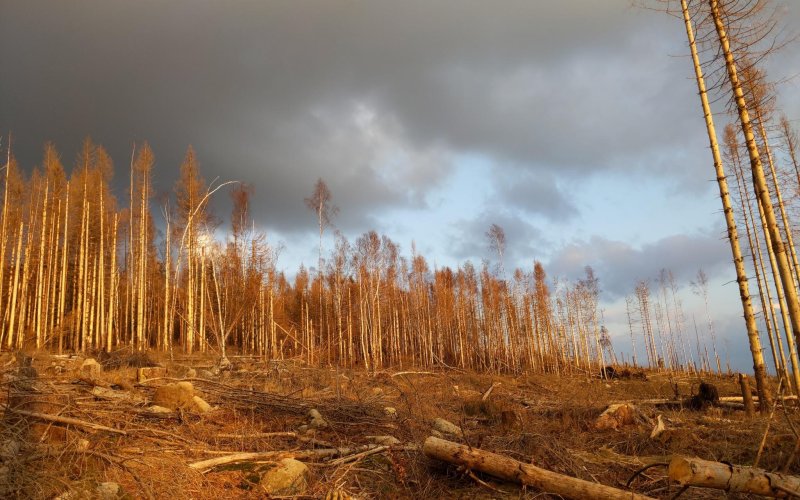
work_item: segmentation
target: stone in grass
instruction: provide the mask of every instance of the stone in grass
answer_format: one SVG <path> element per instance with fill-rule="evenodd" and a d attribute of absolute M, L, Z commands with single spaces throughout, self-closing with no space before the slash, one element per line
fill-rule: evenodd
<path fill-rule="evenodd" d="M 168 408 L 156 405 L 151 405 L 148 409 L 151 413 L 158 414 L 166 414 L 171 413 L 174 411 Z"/>
<path fill-rule="evenodd" d="M 141 383 L 149 379 L 156 378 L 161 378 L 166 376 L 166 368 L 162 367 L 141 367 L 137 369 L 137 381 Z"/>
<path fill-rule="evenodd" d="M 179 382 L 177 383 L 172 383 L 161 386 L 156 389 L 153 399 L 153 404 L 171 409 L 186 408 L 190 408 L 194 406 L 194 390 L 193 385 L 189 382 Z"/>
<path fill-rule="evenodd" d="M 376 444 L 384 446 L 395 446 L 401 444 L 401 441 L 393 436 L 389 435 L 384 435 L 382 436 L 367 436 L 367 438 L 371 440 Z"/>
<path fill-rule="evenodd" d="M 318 429 L 327 428 L 328 424 L 326 420 L 322 417 L 318 410 L 315 409 L 311 409 L 308 415 L 311 420 L 309 425 L 313 428 Z"/>
<path fill-rule="evenodd" d="M 597 430 L 615 430 L 625 426 L 637 424 L 642 418 L 639 412 L 634 405 L 624 403 L 622 404 L 612 404 L 594 421 L 594 428 Z"/>
<path fill-rule="evenodd" d="M 270 496 L 292 496 L 301 495 L 306 491 L 308 484 L 309 469 L 304 463 L 290 458 L 286 458 L 275 463 L 274 466 L 262 474 L 259 483 Z"/>
<path fill-rule="evenodd" d="M 442 433 L 443 434 L 455 435 L 459 436 L 463 435 L 462 429 L 458 426 L 444 419 L 440 418 L 436 418 L 433 422 L 433 429 Z"/>
<path fill-rule="evenodd" d="M 91 358 L 87 358 L 81 365 L 80 369 L 80 373 L 85 376 L 92 378 L 98 377 L 102 371 L 102 367 L 95 359 Z"/>
<path fill-rule="evenodd" d="M 210 412 L 213 408 L 207 402 L 198 396 L 193 396 L 194 409 L 201 414 Z"/>
<path fill-rule="evenodd" d="M 96 494 L 98 499 L 103 500 L 112 500 L 124 497 L 124 492 L 119 484 L 114 482 L 104 482 L 99 484 L 95 489 Z"/>

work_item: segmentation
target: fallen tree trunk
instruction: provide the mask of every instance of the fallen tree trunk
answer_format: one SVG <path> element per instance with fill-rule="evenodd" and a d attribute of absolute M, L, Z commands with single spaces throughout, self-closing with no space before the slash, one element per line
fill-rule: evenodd
<path fill-rule="evenodd" d="M 718 489 L 733 492 L 748 493 L 779 498 L 787 498 L 791 496 L 800 497 L 800 478 L 777 473 L 771 473 L 761 469 L 703 460 L 698 458 L 674 457 L 670 463 L 669 468 L 669 478 L 684 486 L 692 486 Z"/>
<path fill-rule="evenodd" d="M 634 500 L 654 500 L 646 496 L 556 473 L 497 454 L 462 445 L 434 437 L 428 437 L 424 443 L 423 452 L 428 457 L 462 466 L 489 474 L 504 480 L 535 487 L 543 492 L 560 495 L 568 498 L 583 499 Z"/>

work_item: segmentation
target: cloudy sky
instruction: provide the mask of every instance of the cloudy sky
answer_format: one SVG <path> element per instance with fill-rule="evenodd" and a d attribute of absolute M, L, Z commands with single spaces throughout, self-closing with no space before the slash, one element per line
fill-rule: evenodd
<path fill-rule="evenodd" d="M 255 186 L 253 215 L 272 241 L 285 244 L 279 265 L 292 274 L 300 263 L 316 264 L 315 219 L 303 204 L 318 177 L 325 179 L 340 210 L 334 225 L 352 239 L 372 228 L 396 240 L 407 255 L 413 245 L 438 267 L 492 258 L 484 233 L 493 222 L 505 228 L 508 243 L 506 267 L 531 268 L 534 259 L 542 260 L 551 276 L 579 277 L 585 265 L 593 265 L 600 279 L 607 322 L 622 344 L 625 336 L 623 298 L 639 279 L 654 278 L 662 267 L 670 268 L 684 286 L 701 266 L 712 278 L 712 304 L 735 352 L 745 342 L 736 289 L 717 193 L 682 22 L 666 14 L 630 7 L 630 0 L 370 1 L 344 0 L 297 1 L 109 0 L 74 1 L 0 0 L 0 132 L 13 132 L 15 154 L 28 168 L 40 161 L 42 144 L 52 139 L 69 165 L 86 134 L 106 147 L 116 160 L 121 196 L 132 143 L 148 140 L 157 156 L 155 189 L 166 193 L 172 188 L 187 145 L 195 146 L 206 179 L 247 181 Z M 769 62 L 770 76 L 778 80 L 800 72 L 800 51 L 792 46 Z M 800 115 L 797 78 L 780 87 L 780 106 L 797 126 Z M 787 27 L 800 27 L 800 3 L 778 3 Z M 695 313 L 688 293 L 688 317 Z"/>

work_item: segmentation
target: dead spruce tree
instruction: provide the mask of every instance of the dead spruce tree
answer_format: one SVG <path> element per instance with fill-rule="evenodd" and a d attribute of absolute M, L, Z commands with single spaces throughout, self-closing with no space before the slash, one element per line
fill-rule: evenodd
<path fill-rule="evenodd" d="M 730 17 L 726 15 L 735 9 L 742 9 L 740 2 L 730 1 L 708 0 L 708 9 L 717 37 L 719 50 L 724 59 L 729 86 L 733 96 L 740 124 L 749 156 L 755 194 L 764 211 L 768 231 L 770 236 L 772 249 L 776 259 L 780 278 L 795 338 L 800 338 L 800 306 L 797 291 L 794 285 L 792 272 L 783 238 L 779 229 L 762 162 L 762 158 L 756 141 L 752 123 L 737 65 L 736 57 L 728 33 Z M 750 12 L 757 16 L 760 2 L 755 1 L 750 5 L 745 5 L 744 8 L 751 7 Z M 739 15 L 734 19 L 739 22 L 754 21 L 749 15 Z"/>
<path fill-rule="evenodd" d="M 761 401 L 766 403 L 770 401 L 770 396 L 766 381 L 766 372 L 760 340 L 751 299 L 732 206 L 713 119 L 693 25 L 692 17 L 687 0 L 680 0 L 681 10 L 691 54 L 711 151 L 725 217 L 737 278 L 753 363 L 754 371 L 758 393 Z M 751 155 L 754 171 L 761 166 L 742 94 L 741 86 L 738 81 L 735 64 L 719 9 L 718 1 L 709 0 L 708 6 L 720 42 L 732 88 L 738 89 L 737 102 L 742 120 L 743 128 L 750 131 L 748 138 L 748 149 L 752 146 Z M 761 409 L 768 408 L 769 404 L 763 404 Z M 695 10 L 702 12 L 696 5 Z"/>

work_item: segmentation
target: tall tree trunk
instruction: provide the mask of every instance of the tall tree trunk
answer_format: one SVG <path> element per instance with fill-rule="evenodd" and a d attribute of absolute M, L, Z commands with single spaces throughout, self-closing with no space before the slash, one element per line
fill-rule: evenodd
<path fill-rule="evenodd" d="M 783 288 L 795 338 L 800 340 L 800 305 L 796 288 L 793 285 L 792 271 L 787 256 L 783 240 L 778 227 L 759 152 L 755 139 L 751 122 L 741 83 L 739 79 L 737 69 L 726 31 L 724 21 L 721 15 L 718 0 L 709 0 L 710 11 L 719 41 L 721 51 L 724 56 L 727 73 L 737 108 L 743 134 L 745 138 L 751 165 L 754 187 L 757 196 L 764 208 L 768 230 L 771 238 L 771 243 L 779 269 L 781 283 Z M 762 400 L 761 409 L 769 406 L 769 400 Z"/>
<path fill-rule="evenodd" d="M 691 20 L 686 0 L 681 0 L 681 6 L 693 63 L 715 169 L 728 232 L 728 237 L 732 252 L 750 347 L 757 390 L 764 411 L 771 406 L 771 397 L 766 381 L 766 373 L 760 339 L 753 309 L 742 255 L 726 178 L 720 152 L 701 65 L 698 54 Z M 726 54 L 726 63 L 730 57 L 729 73 L 733 71 L 731 79 L 735 78 L 735 70 L 729 48 Z M 724 31 L 720 21 L 716 23 L 721 42 L 725 40 L 724 45 L 727 46 L 727 39 L 723 37 Z M 719 12 L 715 0 L 710 0 L 712 9 L 716 14 L 715 21 L 719 19 Z M 754 144 L 751 133 L 748 140 Z M 738 93 L 741 97 L 741 87 Z"/>
<path fill-rule="evenodd" d="M 761 299 L 762 309 L 775 365 L 777 373 L 782 374 L 786 368 L 786 361 L 781 342 L 774 310 L 772 306 L 772 298 L 763 259 L 756 223 L 752 211 L 750 198 L 738 158 L 738 145 L 735 141 L 735 132 L 730 138 L 730 154 L 739 189 L 743 215 L 749 243 L 751 250 L 751 257 Z M 784 327 L 788 334 L 790 326 L 784 307 L 780 307 L 783 313 Z M 780 287 L 776 287 L 779 304 L 783 305 L 784 301 Z M 776 270 L 774 258 L 770 252 L 770 261 L 774 275 Z M 772 333 L 771 322 L 775 327 L 775 333 L 777 337 L 777 345 Z M 766 248 L 769 253 L 771 248 L 767 242 Z M 791 333 L 786 337 L 791 340 Z M 750 231 L 751 224 L 754 229 Z"/>

